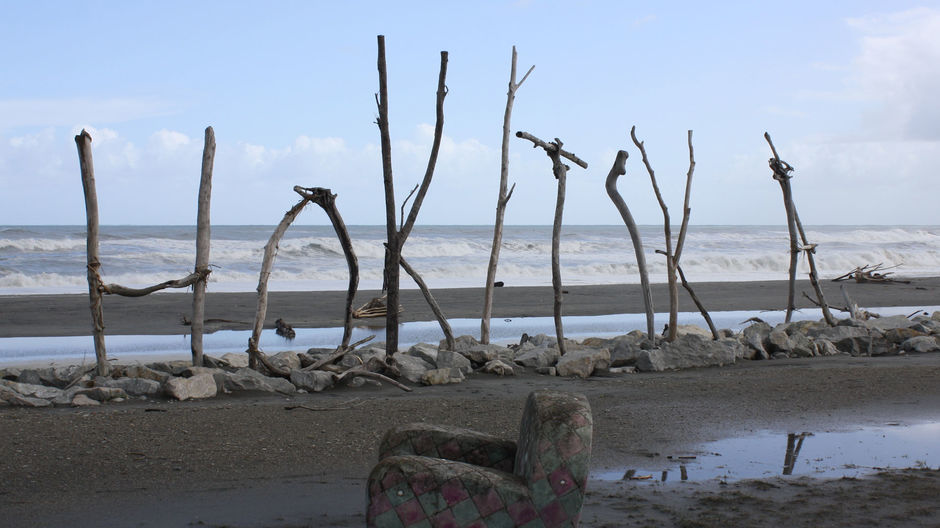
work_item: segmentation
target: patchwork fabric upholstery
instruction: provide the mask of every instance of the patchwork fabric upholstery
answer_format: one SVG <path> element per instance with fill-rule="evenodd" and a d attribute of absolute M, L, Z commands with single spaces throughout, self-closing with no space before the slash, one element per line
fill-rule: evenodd
<path fill-rule="evenodd" d="M 590 460 L 593 423 L 589 404 L 583 395 L 544 390 L 528 395 L 517 445 L 463 429 L 414 424 L 389 430 L 380 447 L 380 461 L 369 476 L 367 526 L 376 528 L 489 527 L 575 527 L 579 521 Z"/>

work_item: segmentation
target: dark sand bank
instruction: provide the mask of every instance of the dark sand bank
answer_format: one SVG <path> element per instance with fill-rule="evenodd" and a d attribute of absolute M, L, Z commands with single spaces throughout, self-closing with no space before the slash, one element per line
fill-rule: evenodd
<path fill-rule="evenodd" d="M 56 295 L 0 296 L 0 337 L 27 337 L 89 335 L 91 327 L 87 295 Z M 143 298 L 104 297 L 106 333 L 114 335 L 148 335 L 188 333 L 181 319 L 191 315 L 191 294 L 175 292 L 154 294 Z M 839 286 L 844 284 L 855 302 L 862 307 L 885 306 L 940 306 L 940 277 L 913 278 L 910 284 L 895 283 L 887 284 L 823 281 L 824 292 L 830 304 L 844 306 Z M 266 325 L 271 328 L 278 317 L 299 328 L 343 326 L 345 291 L 320 292 L 270 292 Z M 780 310 L 786 307 L 787 281 L 762 281 L 758 282 L 721 282 L 693 284 L 694 291 L 710 311 L 746 310 Z M 622 285 L 568 286 L 562 310 L 566 316 L 582 316 L 644 312 L 639 284 Z M 493 318 L 551 316 L 553 295 L 551 287 L 507 287 L 495 289 Z M 256 309 L 256 293 L 215 293 L 210 291 L 206 303 L 207 330 L 250 328 Z M 433 294 L 449 318 L 478 318 L 482 312 L 483 290 L 478 288 L 433 290 Z M 401 316 L 402 322 L 434 320 L 433 314 L 418 290 L 402 290 L 401 303 L 405 309 Z M 660 312 L 668 310 L 667 285 L 654 284 L 654 306 Z M 813 306 L 800 292 L 812 293 L 809 281 L 797 282 L 797 308 L 808 308 Z M 697 311 L 688 294 L 680 288 L 680 311 Z M 355 303 L 356 307 L 379 295 L 378 291 L 359 291 Z M 381 324 L 381 319 L 361 320 L 356 324 Z"/>
<path fill-rule="evenodd" d="M 584 380 L 555 378 L 529 374 L 513 379 L 476 374 L 460 385 L 425 387 L 408 394 L 390 387 L 367 387 L 285 397 L 238 394 L 197 402 L 135 401 L 89 409 L 0 408 L 0 525 L 12 527 L 57 526 L 93 527 L 143 526 L 316 527 L 364 525 L 365 480 L 375 460 L 378 438 L 389 426 L 414 421 L 456 425 L 514 438 L 526 393 L 545 386 L 587 394 L 595 418 L 594 470 L 649 465 L 650 455 L 686 454 L 698 444 L 758 430 L 816 432 L 940 420 L 940 354 L 883 358 L 832 357 L 743 363 L 729 367 Z M 590 482 L 582 526 L 937 526 L 940 473 L 931 459 L 932 471 L 894 472 L 881 478 L 821 480 L 781 477 L 723 485 L 716 481 L 659 486 L 648 482 Z M 284 409 L 295 404 L 330 410 Z"/>

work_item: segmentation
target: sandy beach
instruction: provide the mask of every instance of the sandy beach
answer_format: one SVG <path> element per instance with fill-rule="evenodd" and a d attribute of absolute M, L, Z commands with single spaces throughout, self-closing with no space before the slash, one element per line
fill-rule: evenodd
<path fill-rule="evenodd" d="M 529 374 L 504 378 L 475 374 L 459 385 L 419 388 L 409 394 L 391 387 L 338 388 L 324 393 L 283 396 L 233 394 L 202 401 L 137 400 L 90 409 L 29 409 L 0 406 L 0 507 L 3 526 L 144 526 L 319 527 L 364 525 L 365 484 L 381 434 L 395 424 L 417 421 L 466 427 L 512 439 L 516 436 L 525 396 L 533 389 L 547 387 L 584 393 L 589 397 L 595 421 L 593 471 L 655 466 L 670 455 L 694 452 L 702 443 L 764 431 L 775 433 L 845 431 L 888 424 L 909 425 L 940 420 L 940 353 L 880 358 L 836 357 L 745 362 L 728 367 L 575 380 Z M 771 477 L 756 481 L 648 482 L 591 480 L 581 526 L 937 526 L 940 473 L 932 459 L 927 470 L 898 471 L 862 478 L 819 480 L 805 476 Z M 88 325 L 85 296 L 0 297 L 2 336 L 70 335 Z M 105 313 L 109 333 L 180 333 L 180 314 L 188 313 L 189 295 L 168 294 L 139 299 L 106 298 Z M 335 326 L 341 315 L 343 292 L 273 294 L 268 314 L 302 326 Z M 701 284 L 695 289 L 711 309 L 779 309 L 785 301 L 785 282 Z M 905 284 L 847 284 L 852 297 L 863 306 L 925 306 L 939 304 L 940 279 L 928 278 Z M 636 286 L 568 287 L 565 313 L 585 315 L 642 310 Z M 496 316 L 550 315 L 550 288 L 506 288 L 498 290 Z M 251 320 L 255 295 L 215 293 L 209 296 L 207 317 L 234 321 Z M 435 291 L 449 316 L 475 316 L 482 298 L 479 289 Z M 405 320 L 428 319 L 417 291 L 404 295 Z M 837 284 L 825 284 L 834 304 L 840 304 Z M 657 287 L 657 302 L 665 307 L 664 287 Z M 371 298 L 372 292 L 361 292 L 359 300 Z"/>

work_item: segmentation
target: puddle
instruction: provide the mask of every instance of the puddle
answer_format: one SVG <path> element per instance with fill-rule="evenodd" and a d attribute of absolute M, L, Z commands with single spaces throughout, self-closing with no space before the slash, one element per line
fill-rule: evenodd
<path fill-rule="evenodd" d="M 940 422 L 912 425 L 889 424 L 879 427 L 843 432 L 760 433 L 750 436 L 727 439 L 702 445 L 695 451 L 688 453 L 662 454 L 652 457 L 645 467 L 626 467 L 596 471 L 591 477 L 600 480 L 626 480 L 656 482 L 700 481 L 716 479 L 728 481 L 790 475 L 824 478 L 858 477 L 885 469 L 936 467 L 940 458 Z"/>

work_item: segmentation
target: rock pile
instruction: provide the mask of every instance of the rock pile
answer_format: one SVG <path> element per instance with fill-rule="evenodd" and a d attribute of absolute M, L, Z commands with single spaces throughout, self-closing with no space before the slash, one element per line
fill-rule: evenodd
<path fill-rule="evenodd" d="M 542 334 L 530 337 L 524 334 L 519 344 L 508 345 L 482 344 L 470 336 L 459 336 L 454 350 L 447 350 L 444 341 L 436 345 L 421 343 L 387 357 L 384 342 L 346 353 L 337 361 L 317 366 L 336 351 L 329 349 L 310 349 L 306 353 L 282 352 L 267 359 L 287 376 L 267 375 L 249 368 L 247 354 L 229 354 L 206 361 L 212 367 L 193 367 L 186 361 L 157 362 L 146 365 L 113 366 L 111 377 L 92 377 L 93 368 L 73 366 L 34 369 L 0 368 L 0 404 L 39 407 L 58 405 L 90 406 L 136 398 L 200 399 L 237 391 L 262 391 L 288 395 L 298 392 L 320 392 L 342 382 L 353 386 L 379 382 L 363 375 L 369 373 L 421 385 L 457 384 L 475 373 L 509 376 L 527 370 L 546 375 L 586 378 L 593 375 L 660 371 L 728 365 L 738 361 L 838 355 L 875 356 L 940 352 L 940 311 L 930 316 L 894 316 L 863 320 L 845 319 L 830 327 L 823 321 L 799 321 L 772 326 L 759 320 L 737 334 L 723 329 L 715 341 L 707 331 L 694 326 L 679 327 L 676 341 L 652 343 L 640 330 L 612 338 L 589 338 L 579 342 L 567 340 L 567 353 L 562 357 L 555 338 Z"/>

